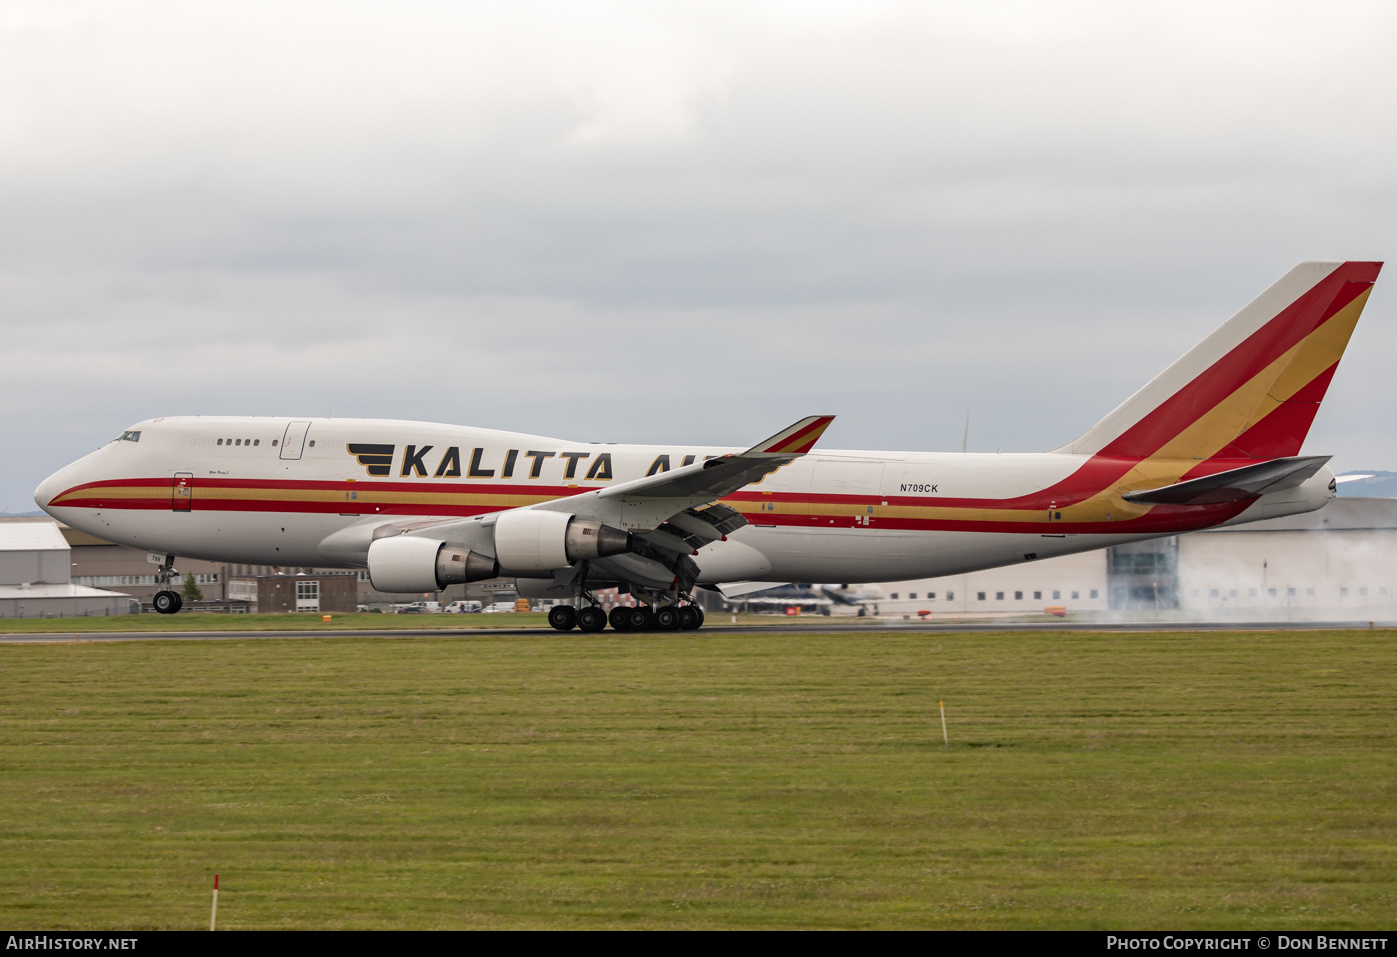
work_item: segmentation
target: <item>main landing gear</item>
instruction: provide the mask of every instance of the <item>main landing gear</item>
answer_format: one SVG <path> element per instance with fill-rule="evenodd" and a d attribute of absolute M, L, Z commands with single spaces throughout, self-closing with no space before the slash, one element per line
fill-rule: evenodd
<path fill-rule="evenodd" d="M 633 631 L 637 632 L 658 631 L 697 630 L 704 622 L 703 609 L 696 605 L 669 605 L 654 609 L 646 605 L 631 607 L 620 606 L 613 608 L 608 616 L 597 604 L 578 609 L 571 606 L 559 605 L 550 609 L 548 616 L 549 623 L 555 630 L 568 631 L 576 627 L 585 632 L 600 632 L 609 624 L 618 632 Z"/>
<path fill-rule="evenodd" d="M 173 566 L 174 555 L 168 553 L 155 576 L 156 584 L 162 586 L 152 599 L 152 604 L 155 611 L 161 614 L 174 614 L 180 611 L 183 603 L 181 594 L 167 587 L 177 574 Z"/>

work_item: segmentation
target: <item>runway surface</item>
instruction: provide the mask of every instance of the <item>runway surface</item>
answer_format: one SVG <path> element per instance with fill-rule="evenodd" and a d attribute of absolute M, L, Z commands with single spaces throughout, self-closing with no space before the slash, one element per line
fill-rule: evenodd
<path fill-rule="evenodd" d="M 908 622 L 774 624 L 770 625 L 708 625 L 696 632 L 650 632 L 644 634 L 688 636 L 698 639 L 707 636 L 811 634 L 939 633 L 1044 631 L 1157 632 L 1244 631 L 1362 630 L 1397 627 L 1397 622 L 1228 621 L 1122 622 Z M 174 640 L 288 639 L 383 637 L 550 637 L 565 634 L 582 639 L 596 636 L 576 630 L 561 634 L 546 626 L 527 628 L 472 629 L 468 628 L 402 629 L 342 629 L 318 631 L 211 631 L 83 633 L 79 630 L 38 634 L 0 633 L 0 643 Z M 617 633 L 608 628 L 601 636 L 642 634 L 630 632 Z"/>

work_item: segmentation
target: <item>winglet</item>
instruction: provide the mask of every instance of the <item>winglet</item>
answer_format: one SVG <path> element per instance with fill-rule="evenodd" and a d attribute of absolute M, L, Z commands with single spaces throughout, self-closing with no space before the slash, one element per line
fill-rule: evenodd
<path fill-rule="evenodd" d="M 810 416 L 802 419 L 786 429 L 763 441 L 740 455 L 744 456 L 757 456 L 778 455 L 783 456 L 800 455 L 809 452 L 834 419 L 832 415 Z"/>

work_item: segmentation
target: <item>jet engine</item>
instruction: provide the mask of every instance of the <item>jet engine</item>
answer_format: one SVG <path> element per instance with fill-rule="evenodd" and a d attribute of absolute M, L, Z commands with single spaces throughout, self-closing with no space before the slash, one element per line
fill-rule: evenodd
<path fill-rule="evenodd" d="M 630 532 L 595 522 L 583 521 L 567 513 L 534 509 L 517 509 L 501 513 L 494 524 L 494 545 L 499 566 L 510 573 L 527 576 L 531 573 L 547 573 L 570 566 L 573 562 L 606 557 L 627 552 L 630 548 Z"/>
<path fill-rule="evenodd" d="M 499 574 L 499 566 L 491 556 L 450 545 L 442 540 L 404 535 L 375 539 L 368 548 L 368 568 L 372 585 L 378 591 L 396 593 L 437 591 L 449 585 L 494 578 Z"/>

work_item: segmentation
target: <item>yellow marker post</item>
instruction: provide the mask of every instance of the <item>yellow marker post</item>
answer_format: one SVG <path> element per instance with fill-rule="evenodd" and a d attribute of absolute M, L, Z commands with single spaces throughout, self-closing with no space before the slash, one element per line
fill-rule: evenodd
<path fill-rule="evenodd" d="M 216 924 L 216 917 L 218 893 L 219 875 L 215 874 L 212 896 L 212 900 L 210 922 L 209 930 L 214 932 Z"/>
<path fill-rule="evenodd" d="M 945 712 L 944 705 L 944 701 L 939 701 L 941 721 L 943 730 L 943 741 L 946 746 L 949 746 Z"/>

